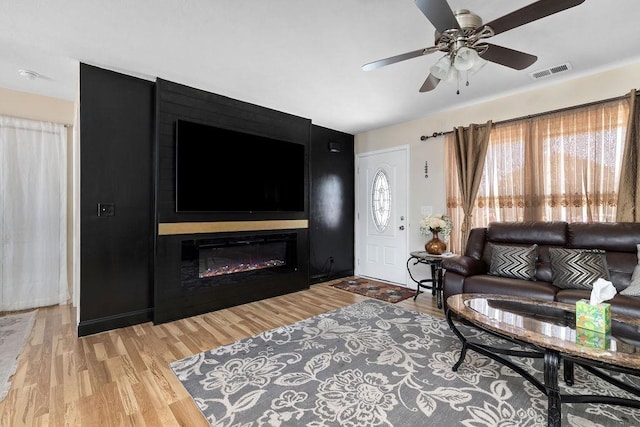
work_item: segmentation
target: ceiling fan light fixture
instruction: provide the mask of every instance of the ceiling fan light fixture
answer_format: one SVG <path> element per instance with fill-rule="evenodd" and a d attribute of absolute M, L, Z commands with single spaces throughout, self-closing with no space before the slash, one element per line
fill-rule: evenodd
<path fill-rule="evenodd" d="M 446 80 L 450 73 L 451 68 L 452 69 L 450 60 L 449 60 L 448 56 L 443 57 L 430 68 L 431 74 L 440 80 Z"/>
<path fill-rule="evenodd" d="M 480 70 L 489 62 L 480 57 L 478 57 L 478 59 L 475 63 L 472 68 L 467 71 L 471 76 Z"/>
<path fill-rule="evenodd" d="M 465 46 L 463 46 L 457 50 L 454 57 L 453 62 L 454 67 L 459 71 L 464 71 L 471 70 L 476 64 L 480 58 L 476 50 Z"/>
<path fill-rule="evenodd" d="M 454 67 L 451 67 L 449 72 L 446 77 L 443 81 L 447 83 L 452 83 L 458 81 L 460 76 L 459 77 L 460 72 Z"/>

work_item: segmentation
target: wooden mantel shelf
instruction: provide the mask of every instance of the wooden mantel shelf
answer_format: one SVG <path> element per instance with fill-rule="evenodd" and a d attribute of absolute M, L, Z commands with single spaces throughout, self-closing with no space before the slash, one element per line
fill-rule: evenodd
<path fill-rule="evenodd" d="M 158 223 L 158 236 L 206 233 L 232 232 L 255 231 L 282 230 L 289 229 L 304 229 L 308 228 L 308 219 L 300 220 L 279 220 L 257 221 L 233 221 L 211 222 L 191 222 L 169 223 Z"/>

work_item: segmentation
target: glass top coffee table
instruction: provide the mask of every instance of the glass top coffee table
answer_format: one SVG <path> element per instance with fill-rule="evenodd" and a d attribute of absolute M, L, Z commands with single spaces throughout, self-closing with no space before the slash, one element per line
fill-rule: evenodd
<path fill-rule="evenodd" d="M 640 376 L 640 319 L 612 315 L 612 333 L 606 335 L 603 341 L 586 345 L 580 342 L 581 330 L 575 331 L 575 305 L 499 295 L 471 294 L 458 294 L 448 298 L 447 322 L 462 344 L 460 358 L 452 368 L 455 372 L 463 362 L 467 350 L 472 350 L 491 358 L 517 372 L 547 396 L 548 406 L 547 417 L 549 426 L 561 426 L 561 403 L 605 403 L 640 408 L 640 389 L 611 376 L 609 372 Z M 564 363 L 564 379 L 567 385 L 573 385 L 574 378 L 573 373 L 575 363 L 588 372 L 634 395 L 637 399 L 597 395 L 561 394 L 558 384 L 559 363 Z M 460 320 L 476 328 L 524 346 L 522 350 L 496 348 L 480 342 L 475 342 L 466 338 L 456 324 Z M 502 355 L 544 359 L 544 379 L 541 381 Z"/>

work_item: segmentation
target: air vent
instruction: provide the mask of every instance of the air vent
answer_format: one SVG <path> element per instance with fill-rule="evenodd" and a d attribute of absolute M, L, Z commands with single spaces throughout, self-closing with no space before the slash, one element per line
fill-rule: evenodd
<path fill-rule="evenodd" d="M 531 78 L 535 80 L 537 79 L 544 78 L 560 73 L 568 71 L 572 69 L 572 65 L 568 62 L 566 63 L 560 64 L 546 69 L 540 70 L 530 73 Z"/>

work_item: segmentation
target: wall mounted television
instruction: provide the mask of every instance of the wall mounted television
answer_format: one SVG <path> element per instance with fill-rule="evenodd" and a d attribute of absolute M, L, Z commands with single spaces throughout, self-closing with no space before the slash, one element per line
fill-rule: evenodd
<path fill-rule="evenodd" d="M 242 132 L 200 124 L 188 121 L 178 120 L 176 126 L 176 212 L 303 212 L 305 196 L 305 146 L 301 144 L 264 137 Z"/>

